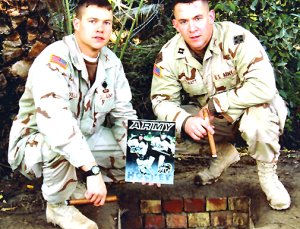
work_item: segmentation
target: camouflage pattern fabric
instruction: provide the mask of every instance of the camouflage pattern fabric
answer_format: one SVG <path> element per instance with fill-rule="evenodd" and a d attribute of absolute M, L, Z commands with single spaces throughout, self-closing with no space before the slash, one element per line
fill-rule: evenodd
<path fill-rule="evenodd" d="M 83 58 L 73 35 L 68 35 L 62 40 L 49 45 L 35 60 L 30 69 L 24 92 L 19 102 L 20 110 L 14 121 L 11 129 L 8 156 L 9 163 L 14 170 L 18 168 L 32 178 L 43 175 L 44 179 L 43 193 L 52 200 L 57 190 L 61 193 L 66 192 L 61 196 L 68 195 L 73 190 L 74 186 L 69 184 L 76 183 L 76 177 L 75 168 L 96 161 L 92 151 L 98 143 L 99 138 L 91 137 L 95 135 L 105 138 L 107 131 L 101 132 L 107 116 L 112 124 L 111 134 L 119 154 L 124 157 L 126 150 L 126 131 L 127 120 L 137 118 L 131 103 L 131 91 L 120 60 L 106 47 L 101 48 L 97 69 L 97 78 L 92 86 L 88 79 L 88 73 Z M 110 144 L 108 140 L 103 140 L 103 144 Z M 53 176 L 57 177 L 52 181 Z"/>
<path fill-rule="evenodd" d="M 279 95 L 276 87 L 273 69 L 264 49 L 256 37 L 244 28 L 230 22 L 216 22 L 214 25 L 213 34 L 202 61 L 197 60 L 197 56 L 190 51 L 180 34 L 175 35 L 170 41 L 165 44 L 158 55 L 154 66 L 151 91 L 151 99 L 154 113 L 159 120 L 170 121 L 176 121 L 177 136 L 180 137 L 183 121 L 192 114 L 182 107 L 183 104 L 194 104 L 198 110 L 212 100 L 215 108 L 219 115 L 220 125 L 228 126 L 236 125 L 249 146 L 249 152 L 257 159 L 268 162 L 278 159 L 279 151 L 278 139 L 283 130 L 287 113 L 287 109 L 283 100 Z"/>

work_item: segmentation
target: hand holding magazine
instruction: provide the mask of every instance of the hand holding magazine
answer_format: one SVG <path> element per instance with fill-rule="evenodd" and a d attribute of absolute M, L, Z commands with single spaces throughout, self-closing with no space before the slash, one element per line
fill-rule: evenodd
<path fill-rule="evenodd" d="M 128 128 L 127 151 L 126 158 L 125 181 L 130 182 L 152 183 L 167 184 L 174 184 L 174 160 L 176 140 L 175 137 L 175 122 L 170 122 L 151 120 L 128 120 Z"/>

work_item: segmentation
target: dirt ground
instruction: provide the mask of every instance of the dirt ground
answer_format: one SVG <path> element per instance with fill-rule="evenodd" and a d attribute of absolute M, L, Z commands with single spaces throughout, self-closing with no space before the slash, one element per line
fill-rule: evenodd
<path fill-rule="evenodd" d="M 108 185 L 108 191 L 110 195 L 118 195 L 119 202 L 108 203 L 103 206 L 98 208 L 87 205 L 78 207 L 82 212 L 97 223 L 100 229 L 106 229 L 125 228 L 136 229 L 131 225 L 126 223 L 126 219 L 138 213 L 138 202 L 142 199 L 158 199 L 172 197 L 215 197 L 238 196 L 248 196 L 251 200 L 251 218 L 253 223 L 252 228 L 267 229 L 275 229 L 279 228 L 288 229 L 296 229 L 300 228 L 300 151 L 282 151 L 277 171 L 281 180 L 291 195 L 292 203 L 291 207 L 287 210 L 283 211 L 277 211 L 273 210 L 269 207 L 264 194 L 261 190 L 258 181 L 255 162 L 252 158 L 244 154 L 240 151 L 242 156 L 240 161 L 225 171 L 222 175 L 218 182 L 207 186 L 196 187 L 193 183 L 193 178 L 196 172 L 209 164 L 210 157 L 208 155 L 190 154 L 179 154 L 175 162 L 175 180 L 174 185 L 164 185 L 160 188 L 128 183 Z M 34 182 L 29 181 L 17 174 L 11 174 L 13 175 L 1 178 L 0 183 L 0 228 L 11 229 L 27 229 L 58 228 L 46 223 L 45 212 L 45 203 L 41 195 L 40 188 L 40 181 Z"/>

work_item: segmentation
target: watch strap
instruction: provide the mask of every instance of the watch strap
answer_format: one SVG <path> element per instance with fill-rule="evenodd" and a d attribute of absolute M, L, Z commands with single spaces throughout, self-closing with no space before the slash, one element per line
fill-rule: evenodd
<path fill-rule="evenodd" d="M 99 165 L 96 165 L 92 166 L 90 170 L 86 171 L 85 174 L 87 176 L 91 176 L 100 174 L 101 171 Z M 97 173 L 96 174 L 93 170 L 94 167 L 97 167 L 99 172 Z"/>

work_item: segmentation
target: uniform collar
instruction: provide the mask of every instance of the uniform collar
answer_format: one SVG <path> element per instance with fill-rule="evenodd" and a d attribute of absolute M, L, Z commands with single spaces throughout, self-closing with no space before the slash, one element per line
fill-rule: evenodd
<path fill-rule="evenodd" d="M 180 34 L 177 34 L 176 37 L 177 37 L 177 41 L 175 53 L 175 59 L 185 59 L 186 61 L 190 59 L 193 56 L 190 50 L 185 42 L 183 38 Z M 218 33 L 215 23 L 213 27 L 213 32 L 211 40 L 209 44 L 208 45 L 206 52 L 204 56 L 204 60 L 207 59 L 212 56 L 212 53 L 220 54 L 220 50 L 218 46 L 219 40 Z M 186 64 L 190 64 L 192 63 L 188 63 Z"/>
<path fill-rule="evenodd" d="M 116 61 L 114 61 L 114 57 L 111 55 L 111 51 L 105 46 L 101 49 L 101 51 L 99 59 L 102 63 L 105 70 L 106 69 L 110 68 L 116 65 Z"/>
<path fill-rule="evenodd" d="M 209 50 L 214 53 L 216 54 L 220 54 L 221 53 L 220 49 L 218 45 L 220 43 L 219 39 L 221 38 L 221 34 L 218 33 L 218 29 L 217 28 L 216 23 L 214 23 L 213 30 L 213 34 L 210 42 L 208 46 L 208 50 Z"/>
<path fill-rule="evenodd" d="M 175 59 L 186 59 L 191 57 L 192 55 L 182 36 L 179 34 L 176 35 L 177 39 L 175 54 Z"/>
<path fill-rule="evenodd" d="M 76 69 L 80 71 L 83 70 L 83 69 L 85 65 L 84 60 L 81 54 L 78 44 L 74 35 L 74 34 L 63 37 L 63 40 L 67 45 L 69 47 L 70 55 L 72 63 L 76 68 Z M 104 69 L 110 68 L 115 65 L 116 65 L 116 62 L 115 62 L 110 54 L 109 50 L 105 45 L 101 50 L 99 61 L 101 61 Z"/>
<path fill-rule="evenodd" d="M 183 38 L 180 34 L 177 34 L 175 39 L 178 41 L 176 41 L 175 52 L 175 59 L 180 60 L 178 59 L 183 59 L 183 60 L 185 63 L 193 68 L 199 69 L 201 68 L 201 64 L 195 59 L 190 50 L 185 42 Z"/>

